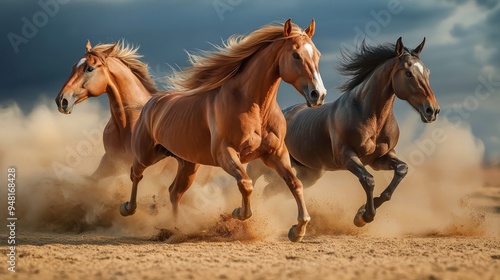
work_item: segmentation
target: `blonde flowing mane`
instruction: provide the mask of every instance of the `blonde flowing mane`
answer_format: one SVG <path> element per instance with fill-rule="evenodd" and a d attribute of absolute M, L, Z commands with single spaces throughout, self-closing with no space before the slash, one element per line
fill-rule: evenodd
<path fill-rule="evenodd" d="M 245 60 L 264 47 L 277 40 L 279 40 L 306 35 L 302 29 L 296 25 L 292 23 L 292 31 L 288 37 L 284 37 L 284 32 L 283 23 L 275 23 L 263 27 L 253 32 L 246 36 L 240 35 L 233 35 L 221 46 L 214 45 L 216 51 L 203 51 L 197 55 L 188 53 L 188 59 L 192 65 L 178 72 L 174 71 L 166 80 L 166 84 L 170 87 L 168 89 L 181 91 L 187 94 L 193 94 L 207 92 L 220 87 L 228 80 L 236 74 Z"/>
<path fill-rule="evenodd" d="M 145 87 L 151 94 L 159 92 L 154 82 L 149 73 L 147 64 L 139 60 L 143 56 L 137 53 L 139 47 L 135 47 L 121 40 L 116 43 L 117 47 L 113 49 L 114 44 L 100 44 L 93 47 L 88 53 L 98 56 L 105 65 L 106 63 L 105 57 L 113 57 L 118 59 L 128 67 L 132 72 L 141 82 Z M 108 53 L 111 49 L 112 51 Z"/>

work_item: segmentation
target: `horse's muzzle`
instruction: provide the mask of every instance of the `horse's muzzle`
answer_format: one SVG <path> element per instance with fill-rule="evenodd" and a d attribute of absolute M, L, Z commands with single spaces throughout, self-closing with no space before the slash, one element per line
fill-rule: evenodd
<path fill-rule="evenodd" d="M 310 91 L 306 96 L 307 105 L 310 107 L 317 107 L 323 105 L 326 95 L 326 93 L 322 93 L 318 90 L 316 89 L 314 89 Z"/>
<path fill-rule="evenodd" d="M 71 112 L 72 106 L 70 106 L 70 104 L 69 100 L 62 96 L 58 96 L 55 100 L 56 104 L 58 107 L 59 112 L 66 114 L 70 114 Z"/>
<path fill-rule="evenodd" d="M 429 104 L 430 105 L 424 105 L 420 107 L 418 111 L 419 111 L 421 118 L 422 122 L 427 123 L 428 123 L 432 122 L 436 120 L 438 115 L 440 111 L 440 109 L 439 107 L 435 108 L 435 107 Z"/>

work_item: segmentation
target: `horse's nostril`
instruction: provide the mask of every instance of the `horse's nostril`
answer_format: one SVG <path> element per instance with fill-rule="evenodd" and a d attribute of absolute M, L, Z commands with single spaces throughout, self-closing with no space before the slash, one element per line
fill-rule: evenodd
<path fill-rule="evenodd" d="M 319 92 L 316 90 L 312 90 L 310 94 L 311 98 L 316 99 L 319 97 Z"/>
<path fill-rule="evenodd" d="M 61 104 L 62 109 L 66 110 L 68 106 L 69 102 L 68 103 L 67 99 L 63 98 Z"/>
<path fill-rule="evenodd" d="M 430 115 L 434 114 L 434 111 L 432 107 L 427 107 L 425 113 L 426 111 L 426 114 Z"/>

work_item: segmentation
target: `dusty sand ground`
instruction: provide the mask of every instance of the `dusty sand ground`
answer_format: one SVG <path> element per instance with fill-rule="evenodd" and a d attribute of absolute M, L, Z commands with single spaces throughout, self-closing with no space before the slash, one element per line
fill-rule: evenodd
<path fill-rule="evenodd" d="M 325 216 L 315 212 L 319 216 L 310 225 L 308 234 L 301 243 L 290 243 L 285 235 L 286 228 L 280 228 L 271 234 L 259 233 L 255 227 L 264 226 L 258 222 L 239 222 L 223 216 L 205 224 L 202 230 L 188 233 L 174 232 L 157 228 L 152 231 L 132 229 L 132 233 L 121 230 L 100 228 L 85 230 L 79 233 L 60 229 L 55 232 L 51 229 L 41 232 L 30 230 L 17 230 L 17 261 L 15 274 L 7 270 L 7 264 L 3 260 L 0 278 L 5 279 L 430 279 L 500 279 L 500 237 L 497 230 L 475 230 L 466 223 L 452 223 L 452 229 L 427 231 L 422 234 L 405 234 L 376 230 L 359 230 L 350 225 L 337 224 L 340 229 L 332 229 Z M 488 224 L 487 228 L 498 225 L 500 201 L 500 172 L 496 170 L 486 170 L 487 177 L 484 188 L 472 195 L 471 202 L 484 214 L 488 214 L 493 224 Z M 5 257 L 9 248 L 2 242 L 0 252 Z M 7 240 L 7 236 L 1 235 L 0 240 Z M 472 224 L 479 227 L 485 224 Z"/>
<path fill-rule="evenodd" d="M 17 273 L 11 273 L 2 268 L 1 279 L 500 279 L 500 238 L 448 237 L 399 237 L 391 238 L 364 236 L 320 236 L 308 237 L 301 243 L 292 243 L 284 238 L 273 242 L 263 241 L 233 241 L 229 242 L 194 240 L 189 240 L 179 243 L 160 242 L 130 237 L 120 237 L 88 233 L 82 234 L 60 234 L 30 233 L 19 236 L 19 255 Z M 2 255 L 5 254 L 5 247 L 1 247 Z"/>

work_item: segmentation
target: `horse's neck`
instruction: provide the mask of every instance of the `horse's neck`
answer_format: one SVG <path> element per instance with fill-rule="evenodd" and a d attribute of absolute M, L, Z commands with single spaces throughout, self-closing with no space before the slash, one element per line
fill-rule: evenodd
<path fill-rule="evenodd" d="M 278 62 L 279 52 L 281 48 L 279 44 L 283 42 L 275 42 L 265 48 L 254 55 L 247 63 L 241 74 L 237 76 L 242 80 L 239 83 L 241 88 L 246 89 L 243 93 L 250 102 L 259 106 L 261 111 L 264 115 L 267 114 L 272 107 L 276 102 L 277 93 L 281 79 L 279 75 L 279 64 Z"/>
<path fill-rule="evenodd" d="M 393 115 L 393 106 L 395 98 L 393 87 L 392 88 L 391 74 L 394 65 L 392 59 L 376 69 L 366 81 L 357 88 L 356 88 L 354 97 L 358 102 L 362 109 L 362 114 L 365 119 L 375 120 L 379 126 L 383 126 L 385 124 L 389 117 Z"/>
<path fill-rule="evenodd" d="M 151 94 L 134 74 L 126 67 L 117 63 L 113 63 L 114 65 L 108 69 L 110 69 L 110 77 L 111 81 L 108 84 L 107 93 L 109 101 L 111 113 L 111 117 L 118 129 L 131 129 L 132 124 L 136 119 L 143 105 L 151 98 Z"/>

